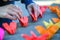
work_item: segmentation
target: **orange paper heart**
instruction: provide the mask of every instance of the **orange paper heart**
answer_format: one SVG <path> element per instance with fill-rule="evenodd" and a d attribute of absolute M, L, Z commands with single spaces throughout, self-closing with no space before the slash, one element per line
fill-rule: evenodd
<path fill-rule="evenodd" d="M 60 19 L 58 18 L 52 18 L 52 21 L 55 23 L 60 22 Z"/>
<path fill-rule="evenodd" d="M 56 13 L 59 19 L 60 17 L 60 9 L 56 9 L 57 13 Z"/>
<path fill-rule="evenodd" d="M 52 11 L 50 12 L 56 13 L 57 12 L 56 9 L 58 9 L 58 6 L 49 6 L 48 8 Z"/>
<path fill-rule="evenodd" d="M 41 34 L 41 35 L 47 33 L 49 34 L 49 37 L 46 39 L 49 39 L 57 32 L 59 28 L 55 25 L 51 26 L 47 29 L 45 31 L 44 27 L 40 26 L 36 26 L 35 28 L 37 31 L 37 32 Z"/>

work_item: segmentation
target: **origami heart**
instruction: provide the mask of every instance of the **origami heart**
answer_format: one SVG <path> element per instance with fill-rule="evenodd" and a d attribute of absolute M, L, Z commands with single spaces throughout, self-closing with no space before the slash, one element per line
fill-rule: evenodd
<path fill-rule="evenodd" d="M 25 34 L 21 34 L 22 37 L 26 40 L 31 40 L 31 37 Z"/>
<path fill-rule="evenodd" d="M 59 19 L 60 17 L 60 9 L 56 9 L 57 13 L 56 13 Z"/>
<path fill-rule="evenodd" d="M 14 22 L 9 23 L 11 24 L 5 23 L 2 24 L 5 29 L 8 33 L 9 34 L 13 35 L 15 33 L 16 29 L 16 23 Z"/>
<path fill-rule="evenodd" d="M 58 26 L 54 25 L 52 26 L 50 26 L 47 30 L 51 32 L 53 34 L 55 34 L 58 30 L 59 29 Z"/>
<path fill-rule="evenodd" d="M 56 23 L 60 22 L 60 19 L 58 18 L 52 18 L 52 20 L 55 24 Z"/>
<path fill-rule="evenodd" d="M 35 28 L 39 34 L 44 34 L 46 31 L 45 27 L 44 29 L 43 26 L 38 26 L 40 25 L 36 26 Z"/>
<path fill-rule="evenodd" d="M 21 26 L 26 27 L 28 24 L 28 17 L 26 16 L 22 17 L 19 19 L 19 21 Z"/>
<path fill-rule="evenodd" d="M 0 29 L 0 40 L 3 40 L 4 36 L 4 31 L 1 27 Z"/>
<path fill-rule="evenodd" d="M 37 16 L 36 18 L 37 14 L 36 16 L 33 9 L 32 8 L 32 13 L 30 15 L 33 22 L 37 21 Z"/>
<path fill-rule="evenodd" d="M 33 22 L 37 21 L 37 17 L 33 14 L 30 14 L 31 17 Z"/>
<path fill-rule="evenodd" d="M 48 8 L 52 11 L 50 12 L 56 13 L 56 9 L 58 9 L 58 6 L 49 6 Z"/>
<path fill-rule="evenodd" d="M 47 7 L 48 9 L 48 6 L 40 6 L 40 10 L 41 10 L 43 14 L 45 11 Z"/>
<path fill-rule="evenodd" d="M 39 6 L 40 8 L 40 13 L 38 17 L 41 17 L 42 19 L 42 16 L 44 13 L 47 7 L 48 9 L 48 6 Z"/>
<path fill-rule="evenodd" d="M 38 40 L 46 40 L 49 35 L 50 34 L 46 33 L 38 37 Z"/>
<path fill-rule="evenodd" d="M 50 34 L 49 35 L 47 39 L 50 39 L 59 29 L 60 28 L 56 25 L 51 25 L 53 26 L 49 26 L 49 28 L 45 30 L 45 28 L 41 26 L 36 26 L 35 28 L 39 34 L 40 33 L 42 35 L 46 33 Z"/>
<path fill-rule="evenodd" d="M 47 36 L 48 38 L 48 33 L 46 33 L 42 35 L 37 37 L 33 31 L 29 32 L 31 33 L 31 36 L 29 36 L 26 34 L 22 34 L 21 36 L 26 40 L 46 40 Z"/>
<path fill-rule="evenodd" d="M 51 11 L 52 12 L 57 14 L 58 18 L 60 18 L 60 8 L 59 10 L 58 6 L 49 6 L 49 8 Z"/>

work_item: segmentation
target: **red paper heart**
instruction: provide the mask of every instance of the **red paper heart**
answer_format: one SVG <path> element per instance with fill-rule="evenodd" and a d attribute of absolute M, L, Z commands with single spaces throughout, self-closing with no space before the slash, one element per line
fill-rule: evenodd
<path fill-rule="evenodd" d="M 46 40 L 49 35 L 50 34 L 46 33 L 42 35 L 36 36 L 34 32 L 31 31 L 31 36 L 29 36 L 26 34 L 22 34 L 21 36 L 26 40 Z"/>
<path fill-rule="evenodd" d="M 42 19 L 42 16 L 44 13 L 47 7 L 48 9 L 48 6 L 39 6 L 40 8 L 40 13 L 38 17 L 41 17 Z"/>
<path fill-rule="evenodd" d="M 34 14 L 30 14 L 31 17 L 33 22 L 37 21 L 37 19 L 35 15 Z"/>
<path fill-rule="evenodd" d="M 11 24 L 10 22 L 10 27 L 12 31 L 13 35 L 15 33 L 16 29 L 16 24 L 17 23 L 13 22 Z"/>
<path fill-rule="evenodd" d="M 32 8 L 32 13 L 30 15 L 33 22 L 37 21 L 37 16 L 36 18 L 37 14 L 36 16 L 33 9 Z"/>
<path fill-rule="evenodd" d="M 19 19 L 20 23 L 21 26 L 26 27 L 28 24 L 28 18 L 29 17 L 25 16 L 23 17 L 22 17 Z"/>
<path fill-rule="evenodd" d="M 5 29 L 8 33 L 9 34 L 14 34 L 16 30 L 16 23 L 14 22 L 9 23 L 11 24 L 5 23 L 2 24 Z"/>

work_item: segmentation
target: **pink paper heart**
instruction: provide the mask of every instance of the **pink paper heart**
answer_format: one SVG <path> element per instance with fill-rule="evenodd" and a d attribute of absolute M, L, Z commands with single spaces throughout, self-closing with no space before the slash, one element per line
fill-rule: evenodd
<path fill-rule="evenodd" d="M 42 19 L 42 16 L 44 13 L 47 7 L 48 9 L 48 6 L 39 6 L 40 8 L 40 13 L 38 17 L 41 17 Z"/>
<path fill-rule="evenodd" d="M 0 40 L 3 40 L 4 36 L 4 31 L 1 27 L 0 29 Z"/>

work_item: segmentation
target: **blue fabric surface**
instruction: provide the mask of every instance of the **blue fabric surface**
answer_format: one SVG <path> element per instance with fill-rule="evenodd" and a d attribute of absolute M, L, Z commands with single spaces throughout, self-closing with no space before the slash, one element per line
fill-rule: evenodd
<path fill-rule="evenodd" d="M 21 34 L 26 33 L 24 34 L 30 35 L 30 31 L 32 30 L 37 36 L 41 35 L 39 34 L 38 33 L 35 29 L 35 26 L 39 25 L 44 26 L 42 22 L 43 22 L 44 19 L 45 21 L 49 22 L 47 21 L 53 17 L 55 17 L 56 19 L 57 15 L 53 13 L 48 9 L 47 8 L 42 18 L 38 18 L 38 21 L 34 23 L 33 21 L 32 23 L 30 16 L 29 19 L 29 24 L 26 28 L 22 28 L 19 24 L 18 22 L 18 24 L 16 32 L 14 35 L 8 35 L 6 32 L 5 35 L 4 40 L 24 40 L 21 36 Z M 50 39 L 53 40 L 60 40 L 60 30 L 58 30 L 58 32 Z M 55 5 L 57 4 L 52 4 Z"/>

